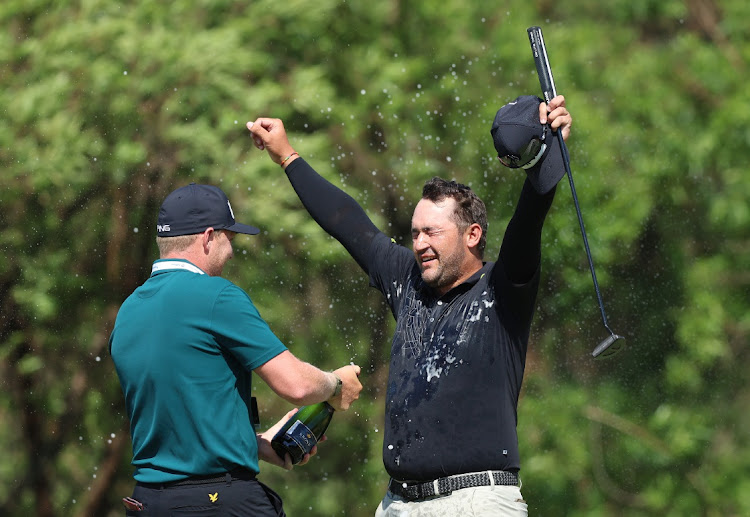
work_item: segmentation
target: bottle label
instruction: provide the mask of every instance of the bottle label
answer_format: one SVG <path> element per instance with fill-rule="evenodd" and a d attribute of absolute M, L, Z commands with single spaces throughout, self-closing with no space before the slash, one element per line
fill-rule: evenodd
<path fill-rule="evenodd" d="M 317 443 L 317 440 L 314 433 L 302 422 L 298 420 L 287 430 L 286 435 L 300 447 L 305 453 L 309 453 Z"/>

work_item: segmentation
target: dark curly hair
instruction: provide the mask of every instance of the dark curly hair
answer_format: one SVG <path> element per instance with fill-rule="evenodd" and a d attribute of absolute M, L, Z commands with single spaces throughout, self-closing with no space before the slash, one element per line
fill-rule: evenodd
<path fill-rule="evenodd" d="M 433 202 L 438 202 L 448 198 L 453 198 L 456 202 L 456 209 L 452 217 L 462 233 L 470 225 L 476 223 L 480 225 L 482 233 L 477 249 L 479 256 L 483 259 L 486 242 L 486 237 L 488 224 L 486 207 L 483 201 L 467 186 L 452 180 L 448 181 L 438 177 L 434 177 L 426 182 L 423 188 L 422 198 Z"/>

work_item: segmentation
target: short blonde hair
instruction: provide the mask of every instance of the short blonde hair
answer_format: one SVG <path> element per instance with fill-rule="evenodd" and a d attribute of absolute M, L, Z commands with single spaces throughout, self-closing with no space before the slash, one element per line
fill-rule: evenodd
<path fill-rule="evenodd" d="M 191 246 L 196 239 L 203 234 L 190 234 L 188 235 L 184 235 L 172 237 L 156 237 L 156 241 L 159 251 L 161 257 L 167 256 L 169 254 L 184 251 Z"/>

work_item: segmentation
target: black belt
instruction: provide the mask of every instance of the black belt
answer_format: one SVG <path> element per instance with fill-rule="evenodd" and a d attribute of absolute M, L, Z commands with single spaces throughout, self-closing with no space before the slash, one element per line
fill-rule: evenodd
<path fill-rule="evenodd" d="M 437 479 L 429 482 L 413 483 L 406 483 L 391 479 L 388 488 L 392 493 L 409 500 L 416 500 L 438 495 L 449 495 L 452 491 L 465 488 L 496 485 L 509 486 L 519 486 L 519 477 L 516 472 L 508 471 L 488 471 L 456 475 Z"/>
<path fill-rule="evenodd" d="M 181 480 L 164 483 L 139 483 L 140 485 L 148 487 L 169 488 L 179 486 L 200 485 L 224 482 L 228 483 L 234 480 L 248 480 L 255 479 L 256 474 L 249 470 L 242 468 L 219 474 L 214 474 L 202 476 L 192 476 Z"/>

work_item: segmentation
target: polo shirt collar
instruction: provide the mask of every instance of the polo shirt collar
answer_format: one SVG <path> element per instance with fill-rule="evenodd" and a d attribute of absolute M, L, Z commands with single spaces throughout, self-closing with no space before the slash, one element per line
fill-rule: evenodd
<path fill-rule="evenodd" d="M 182 259 L 159 259 L 153 263 L 151 275 L 154 275 L 158 273 L 173 270 L 185 270 L 194 273 L 202 275 L 206 273 L 193 264 L 186 260 Z"/>

